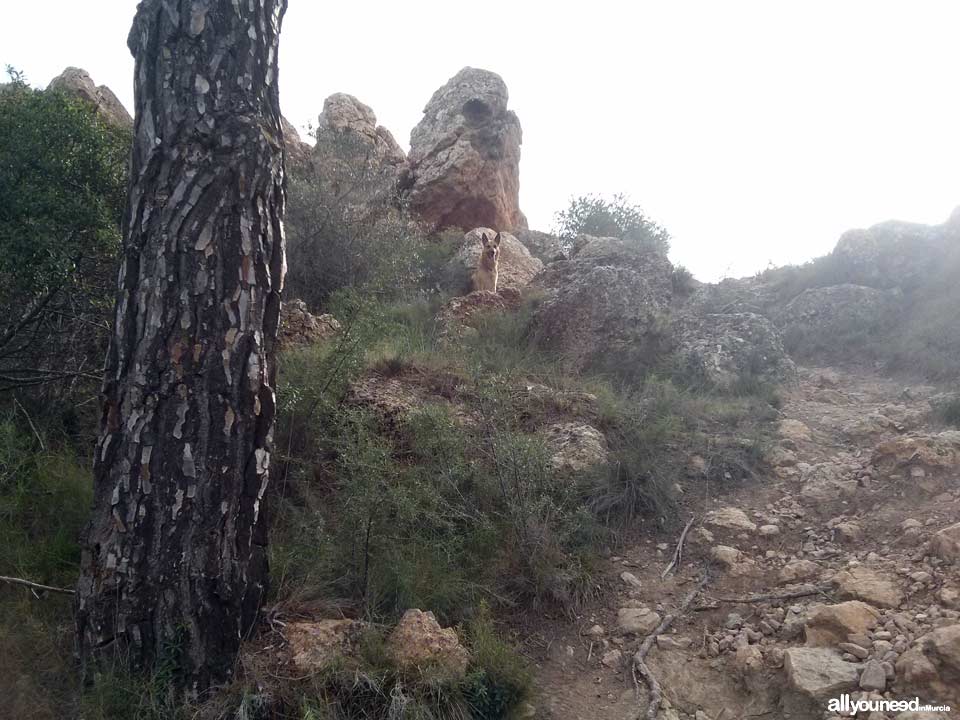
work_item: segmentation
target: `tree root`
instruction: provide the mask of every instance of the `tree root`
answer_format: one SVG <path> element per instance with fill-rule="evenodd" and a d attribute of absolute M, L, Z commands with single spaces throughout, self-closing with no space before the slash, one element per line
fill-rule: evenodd
<path fill-rule="evenodd" d="M 694 608 L 695 611 L 711 610 L 718 608 L 720 603 L 737 604 L 748 604 L 764 602 L 796 599 L 825 593 L 833 587 L 829 583 L 811 586 L 807 586 L 802 589 L 780 593 L 773 593 L 739 597 L 724 597 L 712 598 L 712 603 Z"/>

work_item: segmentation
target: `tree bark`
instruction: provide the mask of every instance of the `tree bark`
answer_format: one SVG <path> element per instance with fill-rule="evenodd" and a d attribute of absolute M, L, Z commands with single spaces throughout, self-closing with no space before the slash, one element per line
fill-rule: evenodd
<path fill-rule="evenodd" d="M 177 682 L 193 693 L 229 678 L 241 641 L 254 624 L 267 584 L 265 501 L 275 407 L 273 355 L 285 268 L 282 220 L 285 202 L 284 155 L 277 84 L 278 39 L 287 0 L 141 0 L 128 41 L 135 60 L 135 134 L 114 331 L 107 359 L 103 411 L 96 453 L 94 510 L 85 541 L 76 599 L 78 644 L 83 662 L 119 658 L 141 671 L 161 666 L 174 672 Z"/>

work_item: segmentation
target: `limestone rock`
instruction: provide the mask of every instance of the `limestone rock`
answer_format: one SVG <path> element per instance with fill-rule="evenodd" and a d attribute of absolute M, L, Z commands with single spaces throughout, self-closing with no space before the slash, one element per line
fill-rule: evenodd
<path fill-rule="evenodd" d="M 812 700 L 823 701 L 857 688 L 859 678 L 858 666 L 844 661 L 832 650 L 825 648 L 793 647 L 786 650 L 784 654 L 784 668 L 788 684 L 791 689 Z"/>
<path fill-rule="evenodd" d="M 620 649 L 614 648 L 603 654 L 601 658 L 601 663 L 608 668 L 615 669 L 619 668 L 623 662 L 623 654 Z"/>
<path fill-rule="evenodd" d="M 347 207 L 356 207 L 368 212 L 367 208 L 389 206 L 396 197 L 398 180 L 405 155 L 388 130 L 376 124 L 376 117 L 373 110 L 353 96 L 343 93 L 337 93 L 326 98 L 323 111 L 319 116 L 315 135 L 316 143 L 312 151 L 313 179 L 328 196 L 340 198 Z"/>
<path fill-rule="evenodd" d="M 960 564 L 960 523 L 955 524 L 942 529 L 933 535 L 931 539 L 931 551 L 940 558 L 949 562 Z"/>
<path fill-rule="evenodd" d="M 286 154 L 287 163 L 290 169 L 308 167 L 313 150 L 310 145 L 304 142 L 301 138 L 299 133 L 294 125 L 288 121 L 286 117 L 281 117 L 281 123 Z"/>
<path fill-rule="evenodd" d="M 897 221 L 888 221 L 869 228 L 847 231 L 839 240 L 832 254 L 834 260 L 844 277 L 857 284 L 880 288 L 899 288 L 909 290 L 922 285 L 936 274 L 950 248 L 949 224 L 942 226 L 929 226 Z"/>
<path fill-rule="evenodd" d="M 700 315 L 687 313 L 681 319 L 678 334 L 676 355 L 686 377 L 714 387 L 728 389 L 743 378 L 754 378 L 776 384 L 796 377 L 796 367 L 785 351 L 779 331 L 767 318 L 755 313 L 724 313 Z"/>
<path fill-rule="evenodd" d="M 816 606 L 808 614 L 804 628 L 806 644 L 811 647 L 832 647 L 848 640 L 848 636 L 852 634 L 863 635 L 876 626 L 880 618 L 880 612 L 875 608 L 861 601 L 853 600 L 837 604 Z"/>
<path fill-rule="evenodd" d="M 826 503 L 844 499 L 852 496 L 856 493 L 858 485 L 856 479 L 848 475 L 841 466 L 830 462 L 825 462 L 804 468 L 801 473 L 800 480 L 802 484 L 800 492 L 800 496 L 808 502 L 817 503 Z"/>
<path fill-rule="evenodd" d="M 921 435 L 895 438 L 877 445 L 871 457 L 871 462 L 879 471 L 889 473 L 919 468 L 929 473 L 946 472 L 956 472 L 960 467 L 960 431 L 952 430 L 933 435 Z"/>
<path fill-rule="evenodd" d="M 470 659 L 470 654 L 460 642 L 455 630 L 441 628 L 432 612 L 423 612 L 417 609 L 409 609 L 403 616 L 400 621 L 390 634 L 387 641 L 387 651 L 392 660 L 401 668 L 407 670 L 418 670 L 422 672 L 438 672 L 442 677 L 461 678 L 465 675 Z"/>
<path fill-rule="evenodd" d="M 881 692 L 885 690 L 887 682 L 886 673 L 881 663 L 876 660 L 870 660 L 865 664 L 859 680 L 859 687 L 864 690 Z"/>
<path fill-rule="evenodd" d="M 612 363 L 639 370 L 665 350 L 664 322 L 672 297 L 672 267 L 666 258 L 656 253 L 633 251 L 618 239 L 582 237 L 568 260 L 557 261 L 547 266 L 535 283 L 545 295 L 531 321 L 530 332 L 545 347 L 558 353 L 574 371 Z"/>
<path fill-rule="evenodd" d="M 794 419 L 783 419 L 778 424 L 778 431 L 781 437 L 795 444 L 800 443 L 811 442 L 812 436 L 810 429 L 802 421 Z"/>
<path fill-rule="evenodd" d="M 476 332 L 478 327 L 482 326 L 483 319 L 493 313 L 507 313 L 515 311 L 520 306 L 521 296 L 516 290 L 505 288 L 496 293 L 485 291 L 475 291 L 466 295 L 453 297 L 444 304 L 436 316 L 437 327 L 441 335 L 449 339 L 460 338 Z"/>
<path fill-rule="evenodd" d="M 353 96 L 345 93 L 335 93 L 325 99 L 323 111 L 318 119 L 317 136 L 317 148 L 322 150 L 326 138 L 336 136 L 347 137 L 358 143 L 378 161 L 384 164 L 398 166 L 405 162 L 405 154 L 391 134 L 389 130 L 377 124 L 377 119 L 373 110 Z"/>
<path fill-rule="evenodd" d="M 933 663 L 925 656 L 921 648 L 911 648 L 901 655 L 897 660 L 895 665 L 897 680 L 906 687 L 915 690 L 926 687 L 938 677 L 937 670 Z"/>
<path fill-rule="evenodd" d="M 821 569 L 819 565 L 812 561 L 804 559 L 797 559 L 789 562 L 781 568 L 778 574 L 778 580 L 780 584 L 784 584 L 807 581 L 816 578 L 821 574 Z"/>
<path fill-rule="evenodd" d="M 402 183 L 409 194 L 410 208 L 427 223 L 436 227 L 458 227 L 465 230 L 480 226 L 492 227 L 504 231 L 526 228 L 528 224 L 519 207 L 519 167 L 522 133 L 518 117 L 508 107 L 508 89 L 500 76 L 485 70 L 466 67 L 435 92 L 424 110 L 424 116 L 411 133 L 410 152 Z"/>
<path fill-rule="evenodd" d="M 733 547 L 722 545 L 718 545 L 711 549 L 711 558 L 726 570 L 733 575 L 745 575 L 751 573 L 755 566 L 754 562 L 738 549 Z"/>
<path fill-rule="evenodd" d="M 941 666 L 943 672 L 960 677 L 960 623 L 934 629 L 925 639 L 924 647 L 928 650 L 928 654 L 934 658 L 936 663 Z"/>
<path fill-rule="evenodd" d="M 529 285 L 534 278 L 543 270 L 543 263 L 531 254 L 525 246 L 513 235 L 502 231 L 501 235 L 498 289 L 507 288 L 521 290 Z M 485 227 L 479 227 L 465 233 L 463 246 L 450 261 L 445 269 L 449 284 L 458 290 L 460 285 L 466 284 L 479 263 L 481 252 L 481 235 L 485 233 L 489 239 L 497 234 L 495 230 Z"/>
<path fill-rule="evenodd" d="M 133 128 L 133 118 L 112 91 L 104 85 L 96 86 L 88 72 L 80 68 L 68 67 L 57 77 L 50 82 L 47 89 L 59 91 L 78 98 L 93 105 L 102 118 L 109 124 L 124 128 Z"/>
<path fill-rule="evenodd" d="M 897 608 L 903 600 L 903 593 L 895 581 L 866 567 L 859 566 L 839 573 L 832 579 L 838 590 L 838 596 L 842 599 L 861 600 L 875 607 L 888 608 Z"/>
<path fill-rule="evenodd" d="M 561 259 L 564 255 L 564 244 L 558 236 L 545 232 L 527 229 L 515 229 L 514 234 L 517 238 L 529 251 L 533 256 L 546 263 Z"/>
<path fill-rule="evenodd" d="M 617 615 L 617 619 L 618 627 L 622 633 L 646 636 L 659 626 L 661 619 L 659 614 L 646 608 L 627 608 L 619 608 Z"/>
<path fill-rule="evenodd" d="M 293 664 L 302 672 L 319 672 L 337 660 L 355 658 L 363 633 L 368 625 L 360 621 L 347 619 L 328 619 L 317 622 L 288 622 L 284 629 L 284 635 L 289 645 Z"/>
<path fill-rule="evenodd" d="M 811 288 L 802 292 L 774 314 L 774 320 L 785 336 L 790 336 L 796 343 L 806 336 L 818 338 L 842 337 L 853 330 L 877 332 L 892 325 L 895 321 L 903 303 L 902 293 L 897 290 L 883 290 L 851 284 L 844 284 L 836 286 Z"/>
<path fill-rule="evenodd" d="M 707 514 L 705 519 L 707 524 L 729 530 L 753 532 L 757 531 L 757 525 L 750 520 L 744 511 L 738 508 L 730 507 L 724 507 L 719 509 L 711 511 Z"/>
<path fill-rule="evenodd" d="M 555 469 L 565 472 L 577 473 L 607 462 L 608 452 L 605 436 L 598 430 L 590 425 L 580 422 L 563 422 L 550 425 L 545 430 L 546 443 L 551 452 L 550 462 Z"/>
<path fill-rule="evenodd" d="M 310 345 L 331 338 L 340 332 L 341 328 L 340 324 L 330 313 L 317 316 L 310 313 L 306 305 L 302 300 L 294 299 L 284 303 L 282 307 L 279 340 L 281 345 L 288 348 L 301 345 Z"/>

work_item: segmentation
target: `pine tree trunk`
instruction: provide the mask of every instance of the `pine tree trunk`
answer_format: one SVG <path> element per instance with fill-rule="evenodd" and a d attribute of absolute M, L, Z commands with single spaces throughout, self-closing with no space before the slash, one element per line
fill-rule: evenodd
<path fill-rule="evenodd" d="M 263 504 L 268 478 L 275 407 L 273 351 L 279 318 L 284 267 L 284 159 L 277 84 L 278 38 L 287 0 L 141 0 L 128 42 L 135 59 L 135 135 L 114 332 L 107 361 L 103 413 L 96 452 L 94 511 L 84 546 L 77 596 L 77 631 L 83 661 L 120 658 L 137 669 L 174 668 L 180 683 L 195 692 L 229 677 L 242 638 L 254 624 L 267 584 L 266 527 Z"/>

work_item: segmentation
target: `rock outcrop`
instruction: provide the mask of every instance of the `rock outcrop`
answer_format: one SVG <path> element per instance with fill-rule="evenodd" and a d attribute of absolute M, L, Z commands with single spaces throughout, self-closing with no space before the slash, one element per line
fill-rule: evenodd
<path fill-rule="evenodd" d="M 895 323 L 902 308 L 903 296 L 899 290 L 883 290 L 854 284 L 843 284 L 834 286 L 807 289 L 774 313 L 774 318 L 783 333 L 816 338 L 823 344 L 824 339 L 840 337 L 853 331 L 861 333 L 877 332 Z"/>
<path fill-rule="evenodd" d="M 783 346 L 780 334 L 771 321 L 761 315 L 745 312 L 697 315 L 687 314 L 681 318 L 677 342 L 677 355 L 687 377 L 711 387 L 730 388 L 742 379 L 748 378 L 776 384 L 796 377 L 796 368 Z"/>
<path fill-rule="evenodd" d="M 281 117 L 281 122 L 288 166 L 288 170 L 294 170 L 308 166 L 312 155 L 313 148 L 308 144 L 303 141 L 299 133 L 294 125 L 288 121 L 286 117 Z"/>
<path fill-rule="evenodd" d="M 638 367 L 659 354 L 663 342 L 664 324 L 672 296 L 671 263 L 658 253 L 637 251 L 619 239 L 582 236 L 574 244 L 570 259 L 550 263 L 535 284 L 545 292 L 545 298 L 532 317 L 531 330 L 543 345 L 558 352 L 572 368 L 583 369 L 594 363 L 613 360 Z"/>
<path fill-rule="evenodd" d="M 519 307 L 521 300 L 519 292 L 510 288 L 505 288 L 496 293 L 485 291 L 475 291 L 466 295 L 453 297 L 444 304 L 436 316 L 436 324 L 441 336 L 448 339 L 462 338 L 477 331 L 478 325 L 482 323 L 484 318 L 495 312 L 504 313 L 514 311 Z"/>
<path fill-rule="evenodd" d="M 334 336 L 341 330 L 340 324 L 330 313 L 317 316 L 310 313 L 304 301 L 295 299 L 285 302 L 282 309 L 280 326 L 278 335 L 281 346 L 288 348 L 298 346 L 313 344 Z"/>
<path fill-rule="evenodd" d="M 353 96 L 343 93 L 337 93 L 327 97 L 315 131 L 316 143 L 312 151 L 315 178 L 327 193 L 347 204 L 367 209 L 390 206 L 395 197 L 398 178 L 405 159 L 404 153 L 388 130 L 378 124 L 373 110 Z"/>
<path fill-rule="evenodd" d="M 408 193 L 411 209 L 433 227 L 458 227 L 466 231 L 479 226 L 492 227 L 501 231 L 527 228 L 526 220 L 519 208 L 519 167 L 522 133 L 518 117 L 507 108 L 508 90 L 501 77 L 489 71 L 465 67 L 436 92 L 425 107 L 423 120 L 412 130 L 410 153 L 402 184 Z"/>
<path fill-rule="evenodd" d="M 96 86 L 88 72 L 79 68 L 69 67 L 50 82 L 47 89 L 59 91 L 78 98 L 93 105 L 102 118 L 109 124 L 124 128 L 133 128 L 133 118 L 112 91 L 104 85 Z"/>
<path fill-rule="evenodd" d="M 940 265 L 960 234 L 953 222 L 932 226 L 890 220 L 865 229 L 850 230 L 842 235 L 831 255 L 849 282 L 881 288 L 901 288 L 907 290 L 921 286 L 937 273 Z"/>
<path fill-rule="evenodd" d="M 399 166 L 406 160 L 405 155 L 389 130 L 377 124 L 377 119 L 373 110 L 353 96 L 345 93 L 335 93 L 325 99 L 323 110 L 318 119 L 317 134 L 318 152 L 323 152 L 329 139 L 341 140 L 346 139 L 355 143 L 364 151 L 369 154 L 372 160 L 384 165 Z"/>

